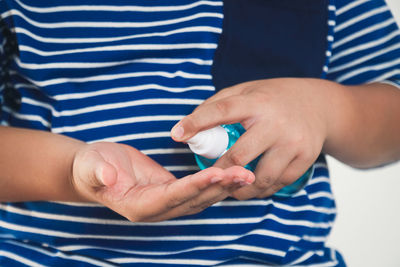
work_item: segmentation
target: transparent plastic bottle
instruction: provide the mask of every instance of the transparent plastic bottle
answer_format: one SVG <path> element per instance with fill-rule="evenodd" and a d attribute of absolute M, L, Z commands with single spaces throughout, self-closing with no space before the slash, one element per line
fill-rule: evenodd
<path fill-rule="evenodd" d="M 237 124 L 222 125 L 200 132 L 187 141 L 190 148 L 195 154 L 196 161 L 201 170 L 213 165 L 217 160 L 220 157 L 232 146 L 245 131 L 244 127 L 239 123 L 235 123 Z M 288 197 L 302 189 L 313 174 L 313 165 L 298 179 L 293 183 L 283 188 L 274 194 L 275 196 L 284 197 Z M 249 170 L 254 171 L 259 159 L 259 157 L 249 163 L 244 167 Z"/>

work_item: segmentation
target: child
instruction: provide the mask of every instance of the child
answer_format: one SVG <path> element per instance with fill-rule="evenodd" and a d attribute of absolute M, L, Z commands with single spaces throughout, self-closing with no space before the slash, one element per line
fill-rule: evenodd
<path fill-rule="evenodd" d="M 50 1 L 0 0 L 2 49 L 1 51 L 2 125 L 0 129 L 1 213 L 1 265 L 78 265 L 113 266 L 117 265 L 240 266 L 299 265 L 345 266 L 340 254 L 324 245 L 336 213 L 323 153 L 327 153 L 353 166 L 365 168 L 389 163 L 400 158 L 399 90 L 400 37 L 395 23 L 384 1 L 270 1 L 252 0 L 210 1 L 158 0 L 112 1 Z M 216 125 L 241 122 L 247 131 L 214 167 L 199 172 L 191 153 L 183 142 L 199 131 Z M 291 197 L 281 198 L 273 195 L 281 188 L 293 182 L 313 164 L 315 171 L 307 185 Z M 261 159 L 254 174 L 241 167 L 262 153 Z M 169 130 L 179 121 L 172 131 L 173 142 Z"/>

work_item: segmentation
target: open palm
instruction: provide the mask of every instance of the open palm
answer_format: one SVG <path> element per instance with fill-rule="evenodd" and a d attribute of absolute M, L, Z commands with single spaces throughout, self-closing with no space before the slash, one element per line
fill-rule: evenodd
<path fill-rule="evenodd" d="M 232 190 L 254 181 L 254 175 L 242 167 L 236 166 L 224 170 L 217 168 L 210 168 L 188 176 L 178 179 L 168 171 L 147 156 L 132 147 L 122 144 L 101 142 L 88 145 L 76 154 L 72 172 L 72 181 L 77 191 L 88 200 L 101 203 L 119 213 L 132 221 L 158 221 L 199 212 L 213 204 L 226 198 Z"/>

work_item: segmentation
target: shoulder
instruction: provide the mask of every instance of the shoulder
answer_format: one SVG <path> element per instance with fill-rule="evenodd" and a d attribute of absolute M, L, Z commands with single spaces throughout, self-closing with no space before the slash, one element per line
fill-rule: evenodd
<path fill-rule="evenodd" d="M 387 4 L 382 0 L 358 0 L 354 1 L 342 0 L 336 0 L 336 24 L 334 28 L 334 42 L 333 42 L 328 74 L 328 79 L 347 84 L 357 84 L 369 82 L 377 82 L 390 80 L 395 81 L 399 80 L 400 36 L 397 24 Z"/>

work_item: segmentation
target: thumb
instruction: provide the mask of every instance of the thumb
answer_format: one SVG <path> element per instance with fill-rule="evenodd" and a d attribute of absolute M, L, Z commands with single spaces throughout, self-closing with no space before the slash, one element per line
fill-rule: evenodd
<path fill-rule="evenodd" d="M 115 169 L 112 165 L 105 161 L 104 161 L 100 164 L 98 164 L 95 168 L 95 173 L 94 175 L 99 183 L 99 184 L 104 186 L 109 187 L 113 186 L 116 183 L 117 179 L 117 173 Z"/>
<path fill-rule="evenodd" d="M 105 160 L 99 152 L 93 150 L 89 150 L 82 153 L 82 154 L 78 159 L 78 169 L 77 171 L 80 179 L 86 180 L 86 183 L 95 188 L 105 186 L 109 187 L 115 184 L 117 180 L 117 173 L 114 167 L 109 163 L 105 161 Z"/>

